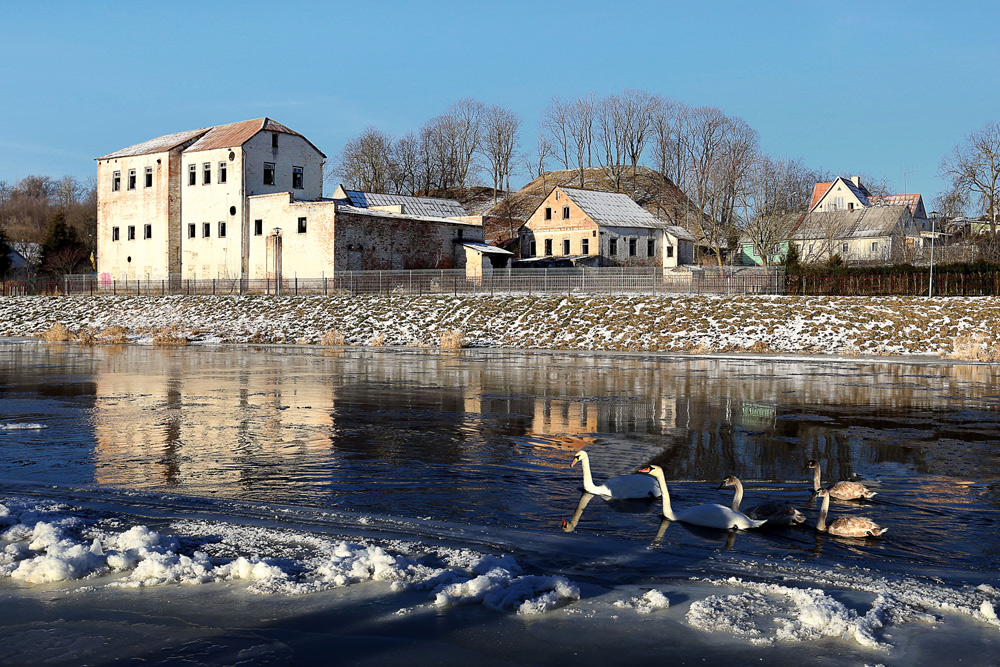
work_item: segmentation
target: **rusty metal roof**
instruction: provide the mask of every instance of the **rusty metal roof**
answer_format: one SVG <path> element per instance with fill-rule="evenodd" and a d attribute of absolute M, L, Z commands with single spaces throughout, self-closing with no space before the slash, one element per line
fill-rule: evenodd
<path fill-rule="evenodd" d="M 165 152 L 198 138 L 208 132 L 211 128 L 200 129 L 165 135 L 137 144 L 116 151 L 98 158 L 98 160 L 111 159 Z"/>
<path fill-rule="evenodd" d="M 264 131 L 283 133 L 301 137 L 325 158 L 327 156 L 301 134 L 269 118 L 265 117 L 210 128 L 207 134 L 192 145 L 185 149 L 185 152 L 192 152 L 215 149 L 241 146 L 258 133 Z"/>

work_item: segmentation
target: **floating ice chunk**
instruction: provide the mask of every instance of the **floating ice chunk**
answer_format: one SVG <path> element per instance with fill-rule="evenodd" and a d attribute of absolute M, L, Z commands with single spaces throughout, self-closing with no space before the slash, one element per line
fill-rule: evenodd
<path fill-rule="evenodd" d="M 162 539 L 160 534 L 143 525 L 137 525 L 118 535 L 115 541 L 115 546 L 119 551 L 149 549 L 160 545 Z"/>
<path fill-rule="evenodd" d="M 39 430 L 49 428 L 45 425 L 36 423 L 4 423 L 0 425 L 0 431 L 9 430 Z"/>
<path fill-rule="evenodd" d="M 539 613 L 565 602 L 580 599 L 579 589 L 562 577 L 528 575 L 515 577 L 508 569 L 494 568 L 488 572 L 465 581 L 457 581 L 441 587 L 434 592 L 434 604 L 439 607 L 480 602 L 488 608 L 500 611 L 515 609 L 521 614 Z"/>
<path fill-rule="evenodd" d="M 1000 624 L 1000 620 L 997 615 L 994 606 L 989 601 L 984 600 L 980 606 L 978 616 L 983 620 L 989 623 L 996 625 Z"/>
<path fill-rule="evenodd" d="M 655 589 L 651 589 L 641 596 L 634 597 L 628 600 L 619 600 L 613 603 L 613 607 L 624 608 L 628 607 L 633 608 L 638 614 L 649 614 L 659 609 L 665 609 L 669 607 L 669 600 L 663 593 Z"/>
<path fill-rule="evenodd" d="M 80 579 L 87 575 L 104 569 L 106 564 L 98 542 L 90 546 L 72 543 L 68 539 L 57 543 L 48 545 L 45 554 L 21 560 L 11 574 L 11 578 L 34 584 L 48 583 L 70 579 Z"/>
<path fill-rule="evenodd" d="M 197 552 L 189 556 L 168 551 L 164 553 L 145 550 L 132 573 L 128 576 L 126 585 L 135 586 L 149 586 L 170 583 L 195 584 L 205 583 L 214 580 L 213 567 L 206 554 Z"/>

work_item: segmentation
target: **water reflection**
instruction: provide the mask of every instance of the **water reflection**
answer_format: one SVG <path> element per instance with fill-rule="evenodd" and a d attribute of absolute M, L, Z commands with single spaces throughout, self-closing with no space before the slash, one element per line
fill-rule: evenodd
<path fill-rule="evenodd" d="M 765 499 L 805 503 L 810 483 L 806 460 L 824 459 L 826 480 L 845 479 L 856 473 L 891 481 L 892 493 L 879 493 L 877 508 L 914 516 L 930 534 L 943 535 L 964 507 L 996 502 L 996 487 L 957 485 L 956 478 L 979 483 L 1000 479 L 997 434 L 1000 416 L 996 366 L 973 366 L 706 359 L 471 350 L 445 354 L 425 350 L 361 349 L 330 355 L 304 349 L 245 348 L 119 349 L 24 344 L 0 346 L 0 390 L 7 420 L 40 421 L 51 427 L 43 432 L 0 432 L 0 476 L 146 489 L 514 525 L 555 526 L 577 502 L 570 526 L 639 534 L 650 530 L 656 509 L 641 508 L 638 515 L 578 496 L 579 476 L 568 467 L 574 452 L 586 447 L 595 453 L 595 478 L 604 479 L 653 463 L 662 466 L 680 504 L 726 502 L 715 489 L 731 473 L 762 491 Z M 901 536 L 894 544 L 908 553 L 920 550 Z"/>

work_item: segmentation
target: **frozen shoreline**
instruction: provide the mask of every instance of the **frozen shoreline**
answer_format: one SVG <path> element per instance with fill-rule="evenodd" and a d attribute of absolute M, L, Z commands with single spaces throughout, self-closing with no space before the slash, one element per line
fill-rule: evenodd
<path fill-rule="evenodd" d="M 769 296 L 629 295 L 461 296 L 191 296 L 9 297 L 0 301 L 0 336 L 39 336 L 59 321 L 74 333 L 87 326 L 96 334 L 120 326 L 130 343 L 152 343 L 157 333 L 168 331 L 193 343 L 324 344 L 324 335 L 337 331 L 348 345 L 439 347 L 441 333 L 458 329 L 469 347 L 567 350 L 795 354 L 859 356 L 940 356 L 952 353 L 956 336 L 978 332 L 990 343 L 1000 339 L 1000 299 L 989 297 L 948 298 L 902 297 L 773 297 Z"/>

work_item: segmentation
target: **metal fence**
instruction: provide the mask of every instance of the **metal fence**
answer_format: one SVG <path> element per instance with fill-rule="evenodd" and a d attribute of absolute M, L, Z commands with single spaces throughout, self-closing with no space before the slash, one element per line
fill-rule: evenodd
<path fill-rule="evenodd" d="M 783 294 L 785 290 L 785 275 L 782 267 L 698 267 L 677 271 L 651 267 L 579 268 L 497 269 L 490 275 L 469 277 L 464 270 L 417 270 L 341 272 L 323 278 L 241 279 L 185 279 L 178 277 L 126 281 L 100 280 L 95 275 L 65 276 L 60 280 L 7 282 L 3 284 L 3 295 L 33 294 L 212 295 L 246 294 L 299 295 L 390 294 L 545 294 L 554 293 L 607 294 L 628 293 Z"/>

